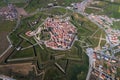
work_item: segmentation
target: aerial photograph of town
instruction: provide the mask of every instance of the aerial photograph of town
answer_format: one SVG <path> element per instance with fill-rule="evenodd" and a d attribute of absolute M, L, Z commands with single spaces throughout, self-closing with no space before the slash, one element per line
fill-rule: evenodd
<path fill-rule="evenodd" d="M 0 0 L 0 80 L 120 80 L 120 0 Z"/>

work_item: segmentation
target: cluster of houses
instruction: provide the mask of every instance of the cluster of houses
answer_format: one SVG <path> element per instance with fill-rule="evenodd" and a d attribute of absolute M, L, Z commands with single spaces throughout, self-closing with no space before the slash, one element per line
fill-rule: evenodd
<path fill-rule="evenodd" d="M 92 13 L 93 14 L 91 14 L 88 16 L 89 18 L 94 20 L 95 21 L 99 24 L 105 26 L 103 27 L 108 26 L 114 25 L 113 24 L 112 18 L 111 20 L 108 16 L 104 15 L 96 15 Z"/>
<path fill-rule="evenodd" d="M 68 21 L 64 21 L 63 19 L 51 18 L 47 18 L 45 22 L 44 23 L 45 27 L 47 28 L 50 33 L 51 37 L 51 39 L 45 42 L 46 46 L 51 48 L 54 49 L 69 49 L 74 41 L 74 40 L 76 36 L 76 32 L 77 34 L 76 28 Z"/>
<path fill-rule="evenodd" d="M 4 7 L 0 8 L 0 16 L 4 18 L 3 19 L 7 20 L 11 20 L 11 21 L 15 19 L 17 19 L 17 11 L 14 5 L 10 4 L 9 3 L 7 7 Z"/>
<path fill-rule="evenodd" d="M 120 32 L 116 33 L 117 32 L 109 34 L 109 36 L 108 36 L 110 40 L 113 44 L 117 44 L 116 45 L 120 43 L 120 41 L 118 37 L 120 37 Z"/>
<path fill-rule="evenodd" d="M 114 59 L 112 59 L 107 56 L 98 54 L 99 53 L 94 52 L 93 55 L 93 68 L 92 75 L 96 75 L 95 76 L 100 78 L 102 80 L 109 79 L 110 80 L 114 78 L 116 78 L 112 76 L 116 76 L 114 75 L 118 72 L 116 70 L 118 69 L 112 64 L 116 64 L 118 61 Z"/>

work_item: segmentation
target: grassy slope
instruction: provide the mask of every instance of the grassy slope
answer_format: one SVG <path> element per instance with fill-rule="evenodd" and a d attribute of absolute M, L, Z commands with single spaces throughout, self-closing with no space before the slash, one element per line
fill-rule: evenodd
<path fill-rule="evenodd" d="M 87 7 L 86 12 L 89 13 L 102 14 L 103 15 L 104 14 L 109 16 L 110 17 L 116 18 L 120 18 L 119 13 L 120 15 L 120 2 L 115 2 L 111 3 L 110 1 L 101 1 L 97 4 L 92 5 L 90 6 L 97 7 L 103 9 L 103 11 L 98 10 L 97 12 L 95 11 L 93 10 L 95 9 L 88 9 Z"/>
<path fill-rule="evenodd" d="M 55 3 L 58 2 L 56 3 L 59 5 L 64 6 L 68 6 L 72 3 L 75 2 L 73 3 L 77 2 L 81 2 L 83 0 L 55 0 L 57 1 L 56 2 L 54 0 L 31 0 L 30 4 L 26 7 L 26 10 L 29 12 L 35 11 L 37 8 L 41 8 L 48 7 L 46 6 L 50 3 Z"/>

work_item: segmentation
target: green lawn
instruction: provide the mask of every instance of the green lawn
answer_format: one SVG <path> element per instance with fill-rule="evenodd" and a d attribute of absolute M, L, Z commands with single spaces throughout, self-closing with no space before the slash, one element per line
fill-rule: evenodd
<path fill-rule="evenodd" d="M 80 39 L 82 35 L 83 36 L 88 37 L 92 35 L 98 28 L 97 25 L 96 25 L 85 18 L 81 16 L 78 15 L 77 19 L 74 14 L 71 18 L 71 23 L 77 27 L 78 33 L 78 39 Z"/>
<path fill-rule="evenodd" d="M 105 14 L 109 16 L 110 17 L 116 18 L 120 18 L 119 13 L 120 15 L 119 9 L 120 5 L 113 4 L 109 4 L 109 6 L 108 7 L 104 9 Z"/>
<path fill-rule="evenodd" d="M 99 12 L 100 12 L 100 10 L 90 8 L 86 8 L 85 11 L 85 12 L 89 14 L 96 12 L 96 10 Z M 96 14 L 97 13 L 95 13 L 95 14 Z"/>
<path fill-rule="evenodd" d="M 90 6 L 97 7 L 103 9 L 103 11 L 99 11 L 99 9 L 97 12 L 93 10 L 95 9 L 91 9 L 87 8 L 86 11 L 86 12 L 90 14 L 91 13 L 99 14 L 100 15 L 104 15 L 104 14 L 109 16 L 110 17 L 116 18 L 120 18 L 119 13 L 120 15 L 120 10 L 119 6 L 120 8 L 120 3 L 118 2 L 111 3 L 110 1 L 104 1 L 106 0 L 102 1 L 99 1 L 99 3 L 90 5 Z"/>
<path fill-rule="evenodd" d="M 14 21 L 6 21 L 0 20 L 0 32 L 4 31 L 9 32 L 13 30 L 16 24 L 16 22 Z"/>
<path fill-rule="evenodd" d="M 10 57 L 10 59 L 24 58 L 33 57 L 35 56 L 34 50 L 32 46 L 31 48 L 28 48 L 23 50 L 17 51 L 16 49 L 14 53 L 13 51 L 13 53 Z M 31 46 L 31 44 L 25 40 L 23 40 L 21 44 L 19 46 L 23 48 L 25 48 L 29 46 Z"/>
<path fill-rule="evenodd" d="M 117 72 L 116 77 L 120 78 L 120 73 L 119 75 L 120 72 L 120 68 L 117 68 Z"/>
<path fill-rule="evenodd" d="M 22 7 L 27 3 L 23 2 L 26 0 L 6 0 L 7 2 L 4 2 L 5 0 L 0 0 L 0 7 L 4 7 L 8 5 L 7 4 L 8 1 L 8 3 L 12 3 L 18 7 Z"/>
<path fill-rule="evenodd" d="M 28 48 L 30 49 L 22 50 L 18 51 L 14 53 L 11 57 L 11 59 L 16 59 L 19 58 L 17 59 L 22 58 L 34 57 L 34 55 L 33 48 Z"/>
<path fill-rule="evenodd" d="M 55 15 L 63 15 L 67 13 L 67 10 L 63 8 L 53 8 L 45 10 L 45 13 Z"/>
<path fill-rule="evenodd" d="M 67 76 L 68 79 L 66 80 L 85 80 L 86 78 L 86 77 L 88 70 L 88 65 L 85 64 L 81 62 L 81 63 L 74 61 L 70 61 L 68 66 L 67 73 L 68 71 Z M 87 63 L 89 62 L 85 61 L 83 62 Z M 81 73 L 82 73 L 82 74 L 81 75 Z"/>
<path fill-rule="evenodd" d="M 0 7 L 2 7 L 8 5 L 3 1 L 5 0 L 0 0 Z"/>
<path fill-rule="evenodd" d="M 26 3 L 27 0 L 5 0 L 9 3 Z M 30 0 L 28 0 L 28 1 L 29 1 Z"/>
<path fill-rule="evenodd" d="M 116 29 L 120 30 L 120 21 L 116 22 L 113 22 L 112 28 L 115 29 Z"/>

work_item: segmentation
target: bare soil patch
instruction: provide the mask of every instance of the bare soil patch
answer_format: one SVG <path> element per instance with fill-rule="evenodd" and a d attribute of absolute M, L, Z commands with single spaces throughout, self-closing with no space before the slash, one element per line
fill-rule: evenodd
<path fill-rule="evenodd" d="M 12 73 L 15 73 L 23 75 L 25 76 L 30 74 L 28 73 L 31 71 L 33 71 L 33 67 L 32 63 L 23 63 L 19 64 L 12 64 L 4 65 L 0 65 L 0 74 L 3 74 L 11 76 Z"/>
<path fill-rule="evenodd" d="M 0 54 L 1 54 L 6 50 L 9 45 L 9 43 L 7 39 L 8 32 L 3 32 L 5 31 L 1 32 L 0 33 Z"/>

